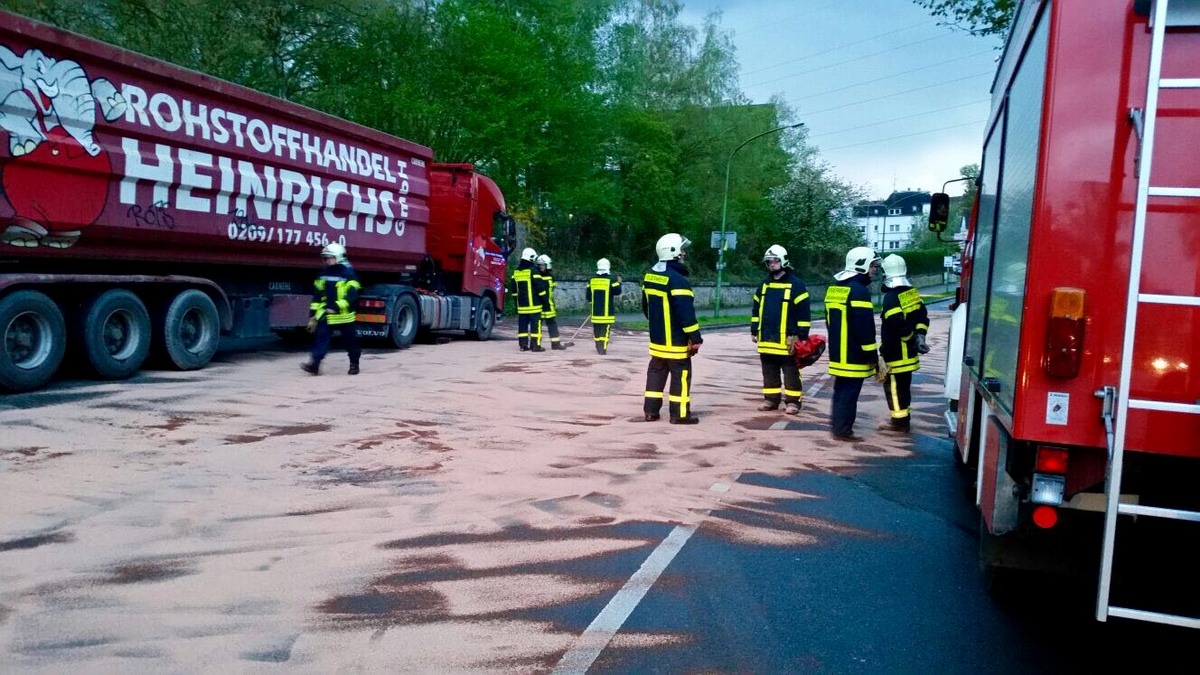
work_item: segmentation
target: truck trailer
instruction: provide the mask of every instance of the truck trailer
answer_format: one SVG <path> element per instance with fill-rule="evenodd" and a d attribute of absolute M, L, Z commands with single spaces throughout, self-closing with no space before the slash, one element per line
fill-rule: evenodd
<path fill-rule="evenodd" d="M 1086 574 L 1097 583 L 1095 615 L 1100 622 L 1115 617 L 1200 628 L 1200 597 L 1187 559 L 1200 517 L 1200 166 L 1200 1 L 1025 0 L 1018 6 L 993 85 L 991 114 L 985 134 L 977 197 L 964 248 L 962 283 L 952 321 L 947 374 L 948 424 L 961 463 L 975 469 L 975 499 L 981 514 L 980 564 L 992 578 L 1013 569 Z M 1167 594 L 1128 593 L 1137 573 L 1155 575 L 1182 572 Z M 930 229 L 944 230 L 947 195 L 935 195 Z M 1150 561 L 1137 556 L 1162 545 L 1176 551 Z"/>
<path fill-rule="evenodd" d="M 222 337 L 247 338 L 296 333 L 305 327 L 321 248 L 334 241 L 343 245 L 362 283 L 358 317 L 360 334 L 400 348 L 410 345 L 419 331 L 456 331 L 487 340 L 503 303 L 507 259 L 516 230 L 498 185 L 466 164 L 434 164 L 431 149 L 283 100 L 5 12 L 0 12 L 0 373 L 0 390 L 25 391 L 44 386 L 66 361 L 80 364 L 102 379 L 129 378 L 150 358 L 175 369 L 197 369 L 209 363 Z"/>

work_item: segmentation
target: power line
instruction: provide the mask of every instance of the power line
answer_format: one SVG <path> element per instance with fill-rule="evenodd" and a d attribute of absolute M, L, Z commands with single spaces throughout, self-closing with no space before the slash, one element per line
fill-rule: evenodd
<path fill-rule="evenodd" d="M 984 124 L 986 120 L 971 122 L 947 126 L 929 130 L 900 135 L 859 143 L 824 149 L 820 149 L 823 153 L 886 142 L 898 139 L 928 134 L 953 129 Z"/>
<path fill-rule="evenodd" d="M 921 87 L 906 89 L 902 91 L 860 100 L 841 105 L 814 111 L 803 111 L 803 115 L 813 115 L 842 109 L 862 104 L 881 100 L 928 89 L 939 87 L 958 82 L 986 75 L 990 76 L 994 73 L 991 71 L 983 71 L 958 78 L 935 83 Z M 802 99 L 789 99 L 786 103 L 794 103 Z"/>
<path fill-rule="evenodd" d="M 839 6 L 843 4 L 842 0 L 837 0 L 822 6 L 781 19 L 778 19 L 756 25 L 742 31 L 742 34 L 753 32 L 766 27 L 774 26 L 791 21 L 795 19 L 814 14 L 830 7 Z"/>
<path fill-rule="evenodd" d="M 929 21 L 923 21 L 902 28 L 896 29 L 865 38 L 828 49 L 826 49 L 772 65 L 745 71 L 741 74 L 746 75 L 781 67 L 793 63 L 818 56 L 822 56 L 849 47 L 864 43 L 877 41 L 879 38 L 920 27 L 930 25 Z"/>
<path fill-rule="evenodd" d="M 797 101 L 814 98 L 857 87 L 878 82 L 893 80 L 902 76 L 938 67 L 948 63 L 956 62 L 962 59 L 980 55 L 985 53 L 989 53 L 993 50 L 989 50 L 959 57 L 954 57 L 943 61 L 928 65 L 877 78 L 856 83 L 814 94 L 809 94 L 793 100 Z"/>
<path fill-rule="evenodd" d="M 978 104 L 991 101 L 986 98 L 922 112 L 881 121 L 833 131 L 810 135 L 808 137 L 809 139 L 835 135 L 848 132 L 882 125 L 890 123 L 923 116 Z"/>
<path fill-rule="evenodd" d="M 943 36 L 935 35 L 879 51 L 862 55 L 830 64 L 791 73 L 776 78 L 747 85 L 745 87 L 754 87 L 769 84 L 798 76 L 830 69 L 837 66 L 843 65 L 868 58 L 907 48 L 911 46 L 935 40 L 943 39 Z"/>

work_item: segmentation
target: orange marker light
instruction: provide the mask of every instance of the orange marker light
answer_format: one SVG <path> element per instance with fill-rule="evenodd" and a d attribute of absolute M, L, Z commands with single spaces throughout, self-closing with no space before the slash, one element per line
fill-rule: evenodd
<path fill-rule="evenodd" d="M 1060 287 L 1052 290 L 1044 367 L 1047 375 L 1057 378 L 1069 378 L 1077 375 L 1081 361 L 1085 322 L 1084 314 L 1086 293 L 1082 288 Z"/>

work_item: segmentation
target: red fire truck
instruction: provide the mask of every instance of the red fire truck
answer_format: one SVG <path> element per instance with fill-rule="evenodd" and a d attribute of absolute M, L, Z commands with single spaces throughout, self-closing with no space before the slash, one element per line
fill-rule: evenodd
<path fill-rule="evenodd" d="M 962 288 L 952 321 L 947 378 L 948 421 L 960 461 L 976 469 L 976 500 L 981 512 L 981 565 L 992 573 L 1014 568 L 1089 572 L 1098 579 L 1096 614 L 1200 628 L 1195 592 L 1137 607 L 1124 599 L 1151 597 L 1126 594 L 1122 562 L 1149 541 L 1149 533 L 1195 537 L 1200 516 L 1200 150 L 1200 1 L 1140 2 L 1129 0 L 1024 0 L 1018 7 L 995 79 L 975 208 L 965 248 Z M 947 195 L 935 195 L 932 213 L 945 215 Z M 1163 571 L 1188 547 L 1180 537 L 1178 555 L 1158 560 Z M 935 232 L 944 228 L 944 218 L 932 218 Z"/>
<path fill-rule="evenodd" d="M 278 99 L 0 11 L 0 377 L 0 390 L 30 390 L 44 385 L 71 355 L 101 378 L 118 380 L 136 373 L 153 349 L 166 365 L 182 369 L 202 368 L 212 357 L 221 336 L 244 338 L 297 331 L 307 323 L 312 280 L 320 265 L 318 252 L 332 241 L 344 245 L 364 286 L 359 309 L 360 332 L 401 348 L 411 344 L 418 330 L 457 330 L 487 340 L 503 302 L 506 259 L 516 234 L 498 186 L 465 164 L 434 164 L 431 149 Z"/>

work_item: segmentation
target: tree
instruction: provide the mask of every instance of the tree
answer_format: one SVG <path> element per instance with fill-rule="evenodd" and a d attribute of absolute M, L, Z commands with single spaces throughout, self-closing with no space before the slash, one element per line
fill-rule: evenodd
<path fill-rule="evenodd" d="M 853 221 L 852 205 L 866 198 L 866 192 L 862 187 L 854 185 L 833 174 L 831 167 L 810 153 L 804 163 L 796 170 L 788 183 L 772 192 L 771 200 L 779 216 L 780 228 L 773 243 L 780 243 L 789 249 L 789 256 L 797 265 L 822 269 L 840 265 L 847 250 L 863 244 L 863 236 Z"/>
<path fill-rule="evenodd" d="M 950 24 L 958 27 L 974 35 L 985 36 L 995 35 L 1003 36 L 1007 31 L 1016 7 L 1016 0 L 914 0 L 915 3 L 929 10 L 932 15 L 946 19 Z"/>

